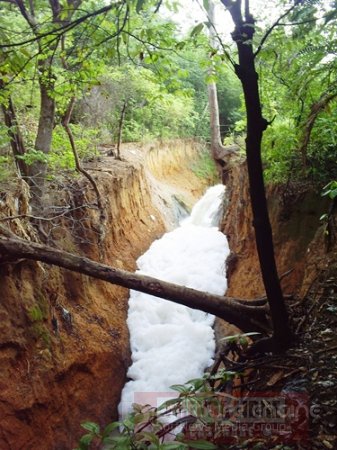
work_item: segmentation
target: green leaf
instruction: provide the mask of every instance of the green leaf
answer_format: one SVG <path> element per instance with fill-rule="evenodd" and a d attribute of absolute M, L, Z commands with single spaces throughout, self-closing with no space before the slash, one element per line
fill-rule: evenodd
<path fill-rule="evenodd" d="M 79 445 L 80 450 L 85 450 L 89 449 L 89 447 L 94 437 L 94 435 L 92 434 L 85 434 L 80 438 Z"/>
<path fill-rule="evenodd" d="M 178 50 L 182 50 L 186 45 L 186 42 L 185 41 L 181 41 L 176 43 L 176 47 Z"/>
<path fill-rule="evenodd" d="M 110 438 L 110 442 L 114 443 L 116 444 L 115 448 L 117 448 L 120 450 L 128 450 L 133 447 L 131 445 L 131 440 L 130 436 L 118 436 L 116 437 Z"/>
<path fill-rule="evenodd" d="M 203 0 L 203 5 L 206 11 L 209 11 L 209 0 Z"/>
<path fill-rule="evenodd" d="M 187 393 L 191 390 L 184 385 L 177 384 L 175 385 L 170 386 L 171 389 L 178 392 L 183 393 Z"/>
<path fill-rule="evenodd" d="M 109 424 L 104 428 L 103 434 L 103 438 L 110 435 L 115 429 L 120 427 L 121 425 L 121 423 L 119 422 L 113 422 Z"/>
<path fill-rule="evenodd" d="M 145 431 L 141 433 L 142 437 L 142 441 L 153 443 L 154 445 L 158 446 L 160 442 L 159 439 L 159 437 L 153 432 L 147 432 Z"/>
<path fill-rule="evenodd" d="M 129 41 L 129 35 L 125 33 L 122 33 L 122 38 L 125 45 L 127 45 Z"/>
<path fill-rule="evenodd" d="M 96 435 L 98 435 L 100 431 L 100 428 L 98 424 L 93 422 L 85 422 L 81 424 L 81 427 L 87 430 Z"/>
<path fill-rule="evenodd" d="M 167 408 L 167 407 L 171 406 L 180 402 L 182 400 L 179 398 L 174 398 L 166 401 L 158 407 L 158 411 L 160 411 Z"/>
<path fill-rule="evenodd" d="M 188 445 L 183 443 L 177 442 L 168 442 L 170 443 L 165 443 L 161 444 L 160 449 L 171 450 L 179 450 L 188 449 Z"/>
<path fill-rule="evenodd" d="M 195 26 L 192 30 L 190 34 L 191 37 L 195 37 L 200 34 L 204 27 L 204 24 L 203 23 L 199 23 L 199 24 Z"/>
<path fill-rule="evenodd" d="M 134 425 L 134 416 L 132 415 L 128 415 L 123 422 L 123 426 L 128 429 L 133 429 Z"/>
<path fill-rule="evenodd" d="M 194 390 L 198 390 L 205 384 L 205 380 L 202 378 L 196 378 L 198 379 L 193 379 L 188 381 L 186 384 L 191 385 L 193 386 Z"/>
<path fill-rule="evenodd" d="M 142 10 L 146 0 L 137 0 L 136 8 L 136 12 L 139 13 L 140 13 L 141 9 Z"/>

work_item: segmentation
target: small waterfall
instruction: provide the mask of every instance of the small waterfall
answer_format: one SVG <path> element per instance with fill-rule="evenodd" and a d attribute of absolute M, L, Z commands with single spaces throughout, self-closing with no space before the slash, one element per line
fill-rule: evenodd
<path fill-rule="evenodd" d="M 222 203 L 223 205 L 224 195 L 225 189 L 223 185 L 216 185 L 209 188 L 204 195 L 196 204 L 193 209 L 189 218 L 182 222 L 182 224 L 190 224 L 207 227 L 218 226 L 221 217 L 223 212 Z"/>
<path fill-rule="evenodd" d="M 150 404 L 156 406 L 165 401 L 168 396 L 172 397 L 169 387 L 174 384 L 182 384 L 190 379 L 201 377 L 204 371 L 212 362 L 215 348 L 214 333 L 212 327 L 215 318 L 209 314 L 131 290 L 129 300 L 128 323 L 132 356 L 132 364 L 128 371 L 129 380 L 123 389 L 119 412 L 122 417 L 132 410 L 132 403 Z M 221 184 L 210 188 L 194 207 L 189 218 L 185 219 L 180 227 L 166 234 L 160 239 L 153 242 L 148 251 L 141 256 L 137 262 L 139 268 L 138 272 L 156 277 L 163 280 L 219 295 L 223 295 L 227 288 L 224 265 L 229 252 L 227 240 L 217 227 L 221 212 L 225 189 Z"/>

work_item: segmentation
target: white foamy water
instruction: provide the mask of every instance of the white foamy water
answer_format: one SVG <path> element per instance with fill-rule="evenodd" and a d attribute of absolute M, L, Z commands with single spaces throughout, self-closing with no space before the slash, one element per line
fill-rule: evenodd
<path fill-rule="evenodd" d="M 122 417 L 132 410 L 132 403 L 150 404 L 158 407 L 168 394 L 170 386 L 174 384 L 182 384 L 191 379 L 201 377 L 206 367 L 212 363 L 215 347 L 214 333 L 212 328 L 214 316 L 139 292 L 130 291 L 128 322 L 132 355 L 132 363 L 127 374 L 131 381 L 127 382 L 123 389 L 119 412 Z M 229 252 L 227 239 L 217 228 L 225 188 L 221 184 L 210 188 L 193 209 L 190 217 L 183 222 L 180 227 L 166 234 L 160 239 L 153 242 L 148 251 L 141 256 L 137 262 L 139 268 L 138 273 L 146 274 L 167 281 L 215 294 L 223 295 L 228 287 L 225 275 L 225 261 Z"/>

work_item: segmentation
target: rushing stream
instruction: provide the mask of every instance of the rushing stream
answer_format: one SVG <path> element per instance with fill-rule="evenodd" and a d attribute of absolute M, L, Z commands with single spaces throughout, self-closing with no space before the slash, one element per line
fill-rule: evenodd
<path fill-rule="evenodd" d="M 130 292 L 128 322 L 132 355 L 132 364 L 128 371 L 129 381 L 125 384 L 119 409 L 122 417 L 132 410 L 132 403 L 151 404 L 156 407 L 166 398 L 172 384 L 182 384 L 191 379 L 201 377 L 206 367 L 211 365 L 215 347 L 213 327 L 214 316 L 135 291 Z M 149 250 L 138 259 L 139 273 L 150 275 L 160 279 L 211 293 L 223 295 L 227 286 L 224 263 L 229 251 L 226 237 L 217 229 L 224 195 L 224 186 L 217 185 L 210 188 L 194 207 L 190 216 L 175 230 L 166 234 L 150 246 Z"/>

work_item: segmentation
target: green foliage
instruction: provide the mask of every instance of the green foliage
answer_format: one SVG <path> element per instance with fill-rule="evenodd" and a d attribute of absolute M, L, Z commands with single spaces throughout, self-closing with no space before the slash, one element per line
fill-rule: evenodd
<path fill-rule="evenodd" d="M 45 317 L 41 309 L 38 305 L 35 305 L 28 309 L 28 315 L 30 319 L 32 322 L 36 322 L 43 321 Z"/>
<path fill-rule="evenodd" d="M 197 136 L 208 140 L 209 132 L 206 85 L 209 46 L 203 32 L 204 24 L 199 24 L 191 31 L 190 36 L 178 37 L 173 23 L 153 13 L 158 5 L 157 0 L 130 0 L 119 7 L 114 7 L 103 16 L 94 16 L 77 26 L 68 30 L 61 45 L 54 47 L 56 41 L 47 36 L 38 42 L 19 8 L 5 3 L 0 4 L 1 15 L 0 34 L 3 43 L 13 44 L 19 41 L 24 34 L 26 40 L 33 39 L 26 45 L 0 50 L 0 71 L 4 89 L 0 89 L 0 103 L 7 104 L 10 95 L 14 103 L 27 154 L 22 157 L 29 166 L 37 162 L 48 164 L 51 172 L 75 168 L 69 141 L 59 124 L 54 128 L 51 152 L 40 152 L 35 149 L 35 143 L 40 111 L 39 82 L 51 82 L 52 89 L 49 93 L 56 102 L 56 124 L 60 123 L 72 97 L 76 97 L 77 103 L 71 126 L 80 158 L 89 159 L 95 156 L 98 139 L 116 142 L 123 103 L 127 104 L 121 141 L 135 141 Z M 234 77 L 228 70 L 224 70 L 223 57 L 219 52 L 212 63 L 219 71 L 221 121 L 225 131 L 232 127 L 237 117 L 238 92 L 233 83 Z M 36 2 L 35 7 L 38 34 L 46 33 L 60 26 L 51 21 L 52 13 L 48 6 Z M 64 1 L 61 5 L 60 17 L 64 20 L 81 18 L 84 13 L 83 9 L 71 10 Z M 86 11 L 90 13 L 105 5 L 100 0 L 94 0 L 86 3 Z M 36 71 L 37 61 L 51 63 L 47 71 Z M 0 130 L 0 148 L 3 135 L 8 144 L 7 129 L 3 125 Z M 173 2 L 169 2 L 166 8 L 176 12 L 177 5 Z"/>
<path fill-rule="evenodd" d="M 9 130 L 8 129 L 4 124 L 0 123 L 0 149 L 6 147 L 10 143 L 10 139 L 8 133 Z"/>
<path fill-rule="evenodd" d="M 292 121 L 286 118 L 282 119 L 277 117 L 271 126 L 268 127 L 264 134 L 262 150 L 263 152 L 265 167 L 264 173 L 267 181 L 279 181 L 283 182 L 287 179 L 289 172 L 300 166 L 300 154 L 296 151 L 298 144 L 296 133 L 296 130 Z"/>
<path fill-rule="evenodd" d="M 324 187 L 321 195 L 330 198 L 333 202 L 337 197 L 337 181 L 333 180 L 334 181 L 331 181 L 325 186 Z M 328 235 L 329 233 L 329 229 L 328 224 L 330 217 L 328 213 L 324 213 L 326 214 L 321 215 L 320 220 L 324 222 L 325 222 L 325 234 Z"/>
<path fill-rule="evenodd" d="M 52 149 L 48 159 L 49 165 L 52 172 L 61 169 L 75 169 L 75 162 L 68 136 L 62 126 L 58 125 L 55 129 L 53 134 Z M 99 142 L 99 131 L 94 128 L 84 127 L 79 124 L 71 124 L 70 127 L 72 131 L 76 145 L 77 152 L 81 160 L 86 161 L 94 158 L 98 155 L 97 146 Z"/>
<path fill-rule="evenodd" d="M 32 337 L 38 341 L 42 342 L 45 347 L 49 348 L 51 343 L 51 339 L 50 334 L 48 329 L 45 325 L 44 322 L 48 315 L 45 304 L 43 304 L 42 299 L 38 299 L 38 304 L 33 305 L 27 310 L 27 314 L 32 324 L 29 329 Z"/>
<path fill-rule="evenodd" d="M 1 156 L 0 154 L 0 182 L 7 180 L 12 173 L 11 166 L 11 162 L 9 157 L 7 156 Z"/>
<path fill-rule="evenodd" d="M 158 408 L 134 404 L 134 411 L 121 422 L 115 422 L 111 423 L 101 431 L 99 426 L 92 422 L 85 422 L 81 426 L 90 433 L 83 434 L 76 450 L 89 450 L 93 443 L 99 443 L 107 450 L 133 449 L 138 450 L 148 449 L 167 450 L 203 450 L 210 450 L 218 448 L 214 443 L 201 439 L 190 440 L 180 433 L 176 435 L 175 439 L 165 442 L 163 438 L 169 431 L 163 432 L 165 425 L 164 419 L 172 414 L 176 415 L 182 412 L 190 416 L 194 416 L 196 421 L 200 421 L 200 424 L 213 423 L 218 419 L 211 414 L 212 406 L 219 407 L 218 400 L 213 388 L 215 381 L 224 383 L 232 380 L 237 373 L 224 370 L 220 370 L 215 374 L 206 373 L 202 378 L 190 380 L 185 385 L 174 385 L 170 388 L 179 393 L 178 397 L 169 399 Z"/>
<path fill-rule="evenodd" d="M 324 184 L 328 179 L 337 179 L 336 155 L 337 149 L 337 116 L 336 107 L 337 103 L 333 101 L 317 118 L 311 136 L 311 137 L 307 151 L 307 155 L 309 166 L 309 176 L 320 184 Z"/>
<path fill-rule="evenodd" d="M 335 159 L 336 149 L 336 120 L 335 103 L 328 104 L 324 109 L 319 110 L 314 122 L 306 155 L 308 164 L 304 166 L 299 150 L 305 138 L 305 131 L 311 115 L 322 96 L 336 92 L 337 67 L 336 52 L 337 41 L 335 32 L 336 16 L 329 5 L 321 1 L 300 3 L 286 19 L 287 23 L 295 23 L 290 27 L 276 27 L 265 43 L 257 61 L 264 117 L 271 121 L 275 119 L 264 134 L 263 145 L 263 155 L 265 166 L 265 174 L 268 181 L 302 180 L 306 179 L 320 186 L 337 177 Z M 317 20 L 321 16 L 326 20 Z M 258 31 L 262 36 L 264 31 Z M 257 34 L 256 41 L 260 40 Z"/>
<path fill-rule="evenodd" d="M 31 165 L 35 163 L 36 162 L 40 162 L 47 163 L 48 161 L 48 154 L 47 156 L 44 152 L 34 149 L 35 148 L 30 148 L 25 155 L 17 155 L 16 158 L 24 160 L 27 165 Z"/>
<path fill-rule="evenodd" d="M 327 196 L 331 199 L 334 200 L 337 196 L 337 181 L 333 180 L 335 181 L 330 181 L 323 189 L 322 196 Z"/>
<path fill-rule="evenodd" d="M 204 180 L 208 180 L 210 184 L 218 181 L 219 176 L 216 168 L 215 163 L 208 150 L 205 148 L 200 154 L 196 160 L 191 167 L 193 173 L 200 178 Z"/>
<path fill-rule="evenodd" d="M 116 142 L 121 112 L 126 102 L 126 111 L 122 135 L 122 141 L 138 141 L 156 138 L 166 138 L 194 136 L 197 115 L 194 110 L 194 100 L 189 89 L 181 89 L 170 92 L 162 85 L 157 75 L 149 69 L 135 67 L 125 64 L 119 68 L 112 70 L 103 77 L 95 88 L 88 92 L 78 108 L 76 116 L 80 122 L 97 124 L 97 128 L 101 130 L 105 128 L 110 131 L 110 139 Z"/>
<path fill-rule="evenodd" d="M 74 168 L 74 162 L 67 139 L 61 127 L 55 126 L 52 151 L 49 156 L 36 151 L 34 146 L 39 115 L 39 96 L 38 81 L 51 75 L 53 85 L 52 94 L 57 106 L 57 124 L 61 121 L 71 98 L 76 97 L 80 103 L 77 107 L 72 127 L 80 156 L 86 159 L 94 157 L 98 138 L 116 142 L 123 103 L 127 103 L 122 141 L 133 141 L 195 136 L 209 141 L 209 116 L 207 108 L 207 82 L 217 81 L 222 139 L 226 138 L 235 129 L 244 134 L 245 124 L 240 106 L 240 84 L 232 69 L 227 66 L 227 52 L 234 53 L 227 43 L 214 49 L 209 43 L 206 34 L 207 23 L 198 23 L 190 31 L 188 36 L 178 36 L 173 23 L 153 13 L 158 5 L 157 0 L 129 0 L 118 7 L 114 7 L 103 16 L 95 16 L 69 30 L 62 44 L 54 48 L 53 40 L 46 36 L 39 44 L 34 40 L 26 45 L 0 49 L 0 73 L 4 88 L 0 90 L 0 103 L 7 104 L 9 96 L 13 98 L 19 120 L 19 124 L 28 152 L 23 158 L 30 165 L 39 162 L 48 162 L 50 168 L 56 170 Z M 294 25 L 275 27 L 263 46 L 256 61 L 260 84 L 264 116 L 269 120 L 276 118 L 266 132 L 263 143 L 263 156 L 267 180 L 280 181 L 305 177 L 320 185 L 337 178 L 337 171 L 335 162 L 337 113 L 334 102 L 320 112 L 314 125 L 307 151 L 308 167 L 304 168 L 298 150 L 303 140 L 303 133 L 313 104 L 319 100 L 324 92 L 332 93 L 337 90 L 336 29 L 337 14 L 334 7 L 320 0 L 313 2 L 301 2 L 285 20 Z M 3 43 L 13 44 L 22 38 L 29 39 L 34 38 L 34 31 L 29 26 L 17 7 L 3 1 L 0 6 L 1 16 L 0 38 Z M 39 34 L 53 30 L 56 26 L 51 20 L 51 10 L 37 2 L 36 7 Z M 61 20 L 77 19 L 83 16 L 83 9 L 71 10 L 61 5 Z M 52 55 L 51 68 L 43 74 L 36 72 L 37 62 L 48 61 Z M 0 148 L 9 144 L 6 127 L 0 124 Z M 86 10 L 91 13 L 105 4 L 100 1 L 94 0 L 86 3 Z M 6 165 L 14 161 L 1 160 L 2 178 L 9 172 Z M 256 43 L 266 32 L 256 27 Z M 168 2 L 167 7 L 173 11 L 177 8 L 175 2 Z M 280 2 L 280 15 L 286 6 Z M 124 29 L 117 30 L 125 19 Z M 92 102 L 91 108 L 83 105 Z"/>
<path fill-rule="evenodd" d="M 183 86 L 193 92 L 194 104 L 194 108 L 196 115 L 195 136 L 208 141 L 210 134 L 210 127 L 208 106 L 207 83 L 213 81 L 217 83 L 218 98 L 220 117 L 221 134 L 223 138 L 233 130 L 236 123 L 243 115 L 241 108 L 241 90 L 239 81 L 233 72 L 224 62 L 223 55 L 217 55 L 218 51 L 214 49 L 209 49 L 208 41 L 204 42 L 202 36 L 200 37 L 201 43 L 195 48 L 190 45 L 186 45 L 179 55 L 179 66 L 186 72 L 186 76 L 181 81 Z M 215 53 L 210 61 L 209 54 L 210 52 Z M 209 71 L 212 67 L 212 76 L 210 80 Z"/>

